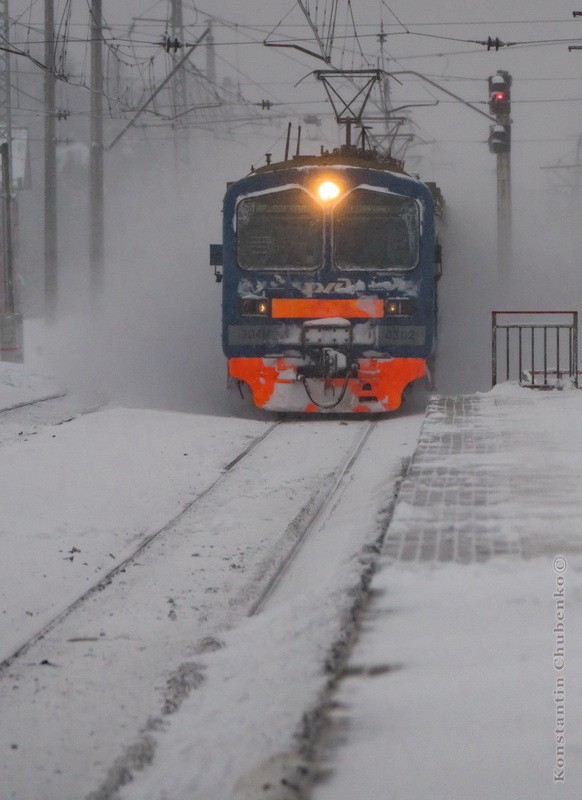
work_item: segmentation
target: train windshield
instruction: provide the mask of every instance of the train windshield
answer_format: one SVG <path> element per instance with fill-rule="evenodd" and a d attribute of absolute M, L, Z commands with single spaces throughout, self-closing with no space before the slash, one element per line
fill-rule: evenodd
<path fill-rule="evenodd" d="M 237 256 L 239 265 L 244 269 L 253 270 L 273 269 L 292 270 L 313 270 L 321 265 L 323 245 L 323 208 L 306 192 L 298 188 L 293 188 L 243 199 L 238 205 L 236 214 L 237 230 Z"/>
<path fill-rule="evenodd" d="M 420 222 L 418 204 L 411 198 L 359 188 L 350 193 L 334 208 L 334 259 L 336 267 L 345 270 L 411 270 L 418 263 Z"/>

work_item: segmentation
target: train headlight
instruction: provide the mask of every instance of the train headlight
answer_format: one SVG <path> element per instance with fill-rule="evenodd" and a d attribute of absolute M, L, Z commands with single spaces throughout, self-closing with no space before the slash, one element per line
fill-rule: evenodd
<path fill-rule="evenodd" d="M 394 317 L 413 316 L 416 310 L 414 301 L 410 299 L 386 299 L 384 306 L 384 313 L 386 317 Z"/>
<path fill-rule="evenodd" d="M 270 317 L 271 311 L 270 299 L 245 298 L 240 301 L 240 312 L 242 316 Z"/>
<path fill-rule="evenodd" d="M 337 182 L 327 180 L 318 185 L 317 191 L 320 199 L 326 202 L 336 199 L 341 194 L 341 189 Z"/>

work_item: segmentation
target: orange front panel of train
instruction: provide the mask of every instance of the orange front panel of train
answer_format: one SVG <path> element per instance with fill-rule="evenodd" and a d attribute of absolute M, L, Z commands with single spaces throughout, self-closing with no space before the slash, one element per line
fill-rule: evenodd
<path fill-rule="evenodd" d="M 384 314 L 384 305 L 382 300 L 370 297 L 355 299 L 332 299 L 304 298 L 298 299 L 276 298 L 272 299 L 272 318 L 299 318 L 303 319 L 334 318 L 382 318 Z"/>
<path fill-rule="evenodd" d="M 307 381 L 312 397 L 310 398 L 297 376 L 297 359 L 279 357 L 275 358 L 229 358 L 229 374 L 231 378 L 245 382 L 252 391 L 254 404 L 261 408 L 277 411 L 323 413 L 330 398 L 326 393 L 333 388 L 339 396 L 344 384 L 344 378 L 323 379 L 310 377 Z M 398 358 L 394 359 L 359 359 L 357 377 L 349 378 L 344 401 L 333 409 L 340 413 L 379 413 L 400 408 L 404 388 L 413 381 L 424 376 L 426 369 L 425 358 Z M 323 404 L 318 405 L 314 399 Z"/>

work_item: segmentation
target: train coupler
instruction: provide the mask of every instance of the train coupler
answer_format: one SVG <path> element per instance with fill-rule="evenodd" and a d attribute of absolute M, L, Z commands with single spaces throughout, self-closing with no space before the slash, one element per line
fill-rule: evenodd
<path fill-rule="evenodd" d="M 354 363 L 349 354 L 332 348 L 320 348 L 308 352 L 308 361 L 302 364 L 297 367 L 297 377 L 326 379 L 337 378 L 356 377 L 358 369 L 357 363 Z"/>

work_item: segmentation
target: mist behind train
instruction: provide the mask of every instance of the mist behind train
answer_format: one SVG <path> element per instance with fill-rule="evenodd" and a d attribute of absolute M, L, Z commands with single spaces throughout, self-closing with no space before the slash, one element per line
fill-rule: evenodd
<path fill-rule="evenodd" d="M 107 160 L 105 189 L 106 229 L 104 292 L 96 303 L 90 296 L 87 177 L 83 162 L 76 167 L 77 180 L 63 179 L 59 195 L 59 282 L 57 318 L 54 324 L 42 323 L 42 279 L 30 279 L 25 290 L 25 306 L 32 321 L 27 327 L 26 361 L 51 372 L 76 391 L 128 404 L 206 413 L 250 413 L 237 396 L 226 391 L 226 369 L 220 342 L 221 287 L 216 283 L 208 258 L 208 243 L 221 240 L 221 203 L 226 181 L 250 165 L 245 147 L 232 142 L 217 142 L 202 133 L 194 134 L 190 161 L 176 168 L 172 138 L 127 147 Z M 30 251 L 39 250 L 38 240 L 24 248 L 23 257 L 30 261 Z M 37 219 L 36 229 L 41 231 L 42 221 Z"/>

